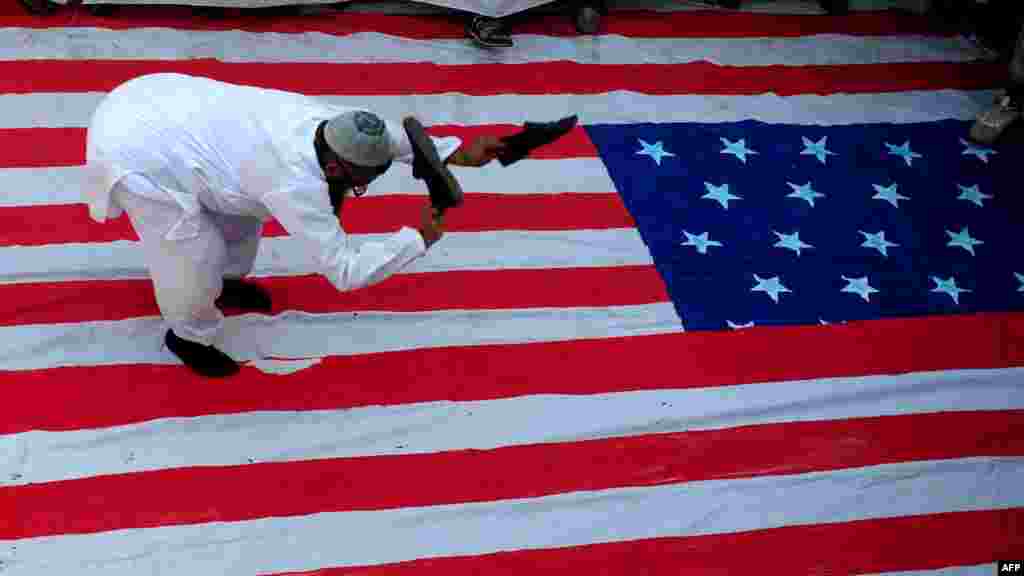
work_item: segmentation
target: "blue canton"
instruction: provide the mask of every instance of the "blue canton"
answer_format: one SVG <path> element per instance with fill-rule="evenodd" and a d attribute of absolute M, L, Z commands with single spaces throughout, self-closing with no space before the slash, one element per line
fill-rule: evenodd
<path fill-rule="evenodd" d="M 969 122 L 949 120 L 929 123 L 820 126 L 769 124 L 758 122 L 589 125 L 585 127 L 650 252 L 685 327 L 690 330 L 733 330 L 772 325 L 822 325 L 881 318 L 1024 310 L 1024 250 L 1020 250 L 1024 219 L 1024 194 L 1017 193 L 1019 168 L 1013 158 L 1024 158 L 1022 143 L 1006 143 L 995 150 L 968 141 Z"/>

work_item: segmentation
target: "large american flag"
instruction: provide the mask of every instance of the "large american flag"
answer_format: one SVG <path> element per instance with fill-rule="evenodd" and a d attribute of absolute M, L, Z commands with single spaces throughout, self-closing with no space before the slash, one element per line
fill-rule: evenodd
<path fill-rule="evenodd" d="M 178 8 L 130 8 L 109 19 L 67 9 L 48 19 L 27 18 L 13 1 L 0 14 L 0 570 L 2 576 L 359 574 L 364 575 L 682 574 L 991 574 L 996 560 L 1024 557 L 1024 270 L 1019 143 L 988 149 L 966 141 L 969 124 L 1007 73 L 956 37 L 935 36 L 919 17 L 877 11 L 840 17 L 684 10 L 613 12 L 597 37 L 577 37 L 564 16 L 539 16 L 516 29 L 516 48 L 489 54 L 468 44 L 456 17 L 352 12 L 306 18 L 236 15 L 224 20 L 194 20 Z M 235 378 L 212 382 L 193 376 L 162 347 L 162 327 L 142 253 L 126 217 L 103 226 L 89 221 L 80 186 L 87 121 L 102 95 L 130 77 L 171 70 L 310 94 L 397 118 L 414 113 L 438 136 L 512 132 L 517 124 L 579 114 L 579 128 L 515 166 L 455 169 L 467 192 L 465 205 L 450 212 L 448 235 L 405 273 L 363 290 L 339 295 L 313 268 L 312 259 L 275 221 L 268 224 L 254 273 L 275 298 L 275 312 L 230 316 L 222 347 L 246 364 Z M 345 207 L 344 224 L 360 243 L 415 222 L 426 191 L 399 165 Z"/>

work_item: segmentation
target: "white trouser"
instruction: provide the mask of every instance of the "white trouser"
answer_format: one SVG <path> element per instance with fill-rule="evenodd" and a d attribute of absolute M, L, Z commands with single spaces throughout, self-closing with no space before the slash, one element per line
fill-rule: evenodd
<path fill-rule="evenodd" d="M 250 273 L 256 256 L 263 222 L 257 217 L 225 215 L 204 210 L 199 217 L 199 233 L 195 237 L 179 240 L 166 240 L 165 235 L 184 215 L 184 210 L 169 197 L 164 201 L 155 200 L 161 195 L 159 188 L 143 175 L 131 174 L 124 177 L 112 190 L 112 199 L 124 209 L 141 241 L 159 308 L 164 319 L 179 337 L 206 345 L 212 345 L 220 332 L 224 317 L 214 303 L 222 291 L 223 278 L 241 278 Z"/>

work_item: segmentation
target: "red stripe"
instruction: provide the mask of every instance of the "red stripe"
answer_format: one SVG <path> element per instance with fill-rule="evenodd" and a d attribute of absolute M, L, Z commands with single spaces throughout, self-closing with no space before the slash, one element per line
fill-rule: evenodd
<path fill-rule="evenodd" d="M 1024 411 L 952 413 L 750 426 L 740 428 L 576 442 L 397 456 L 380 456 L 237 466 L 199 467 L 113 475 L 4 488 L 0 488 L 0 501 L 17 501 L 24 514 L 5 515 L 14 521 L 0 528 L 0 540 L 210 522 L 228 522 L 354 510 L 373 510 L 538 497 L 569 492 L 814 472 L 901 462 L 984 456 L 1024 456 L 1024 436 L 1014 432 L 1024 425 Z M 409 489 L 409 478 L 416 478 L 415 489 Z M 701 458 L 685 458 L 681 454 L 699 454 Z"/>
<path fill-rule="evenodd" d="M 599 158 L 599 151 L 583 127 L 579 125 L 555 142 L 537 149 L 530 153 L 530 158 L 541 159 L 590 158 Z M 459 136 L 465 143 L 483 135 L 492 135 L 500 137 L 512 134 L 522 129 L 522 125 L 504 124 L 489 124 L 485 125 L 464 126 L 458 125 L 433 125 L 428 129 L 429 133 L 437 137 Z M 538 121 L 555 120 L 555 116 L 548 118 L 537 118 Z"/>
<path fill-rule="evenodd" d="M 86 128 L 18 128 L 14 129 L 0 129 L 0 167 L 42 167 L 83 165 L 86 161 Z M 549 159 L 597 157 L 598 151 L 582 127 L 577 127 L 558 141 L 533 151 L 529 157 L 536 159 Z M 464 126 L 438 125 L 427 129 L 434 136 L 459 136 L 465 141 L 486 134 L 500 137 L 513 133 L 521 128 L 513 125 L 502 124 L 498 125 Z"/>
<path fill-rule="evenodd" d="M 331 313 L 374 310 L 405 312 L 457 309 L 485 310 L 542 307 L 573 307 L 635 305 L 670 301 L 663 281 L 654 266 L 623 266 L 608 268 L 567 268 L 535 270 L 465 271 L 396 275 L 376 285 L 355 291 L 340 293 L 322 276 L 279 277 L 260 279 L 255 282 L 268 288 L 273 296 L 275 314 L 288 310 L 299 310 L 310 313 Z M 78 281 L 47 284 L 18 284 L 0 285 L 0 298 L 11 312 L 0 319 L 0 325 L 14 325 L 119 320 L 160 314 L 150 281 L 146 280 Z"/>
<path fill-rule="evenodd" d="M 364 32 L 375 32 L 416 39 L 465 39 L 464 18 L 450 15 L 402 15 L 331 13 L 307 17 L 234 10 L 229 17 L 218 20 L 196 17 L 189 8 L 158 6 L 120 7 L 114 17 L 95 17 L 84 11 L 64 9 L 45 19 L 27 15 L 17 2 L 7 2 L 0 15 L 5 27 L 35 28 L 94 27 L 118 30 L 158 27 L 188 30 L 240 30 L 250 32 L 298 33 L 313 32 L 342 35 Z M 778 15 L 703 11 L 664 13 L 645 11 L 616 11 L 603 20 L 599 34 L 614 34 L 640 38 L 674 38 L 795 37 L 822 34 L 865 35 L 938 35 L 927 19 L 897 11 L 880 11 L 853 14 L 842 17 L 825 17 L 813 15 Z M 539 14 L 528 12 L 511 18 L 513 34 L 529 34 L 570 37 L 579 36 L 571 20 L 560 14 Z"/>
<path fill-rule="evenodd" d="M 501 576 L 587 574 L 606 576 L 674 576 L 697 574 L 702 576 L 769 575 L 848 575 L 910 570 L 924 570 L 991 563 L 993 575 L 997 559 L 1019 558 L 1024 547 L 1024 508 L 1003 510 L 951 513 L 779 528 L 736 533 L 653 539 L 562 548 L 503 552 L 477 556 L 420 559 L 393 564 L 316 570 L 277 576 Z"/>
<path fill-rule="evenodd" d="M 36 167 L 69 166 L 84 164 L 86 156 L 86 130 L 81 128 L 26 128 L 22 129 L 0 129 L 0 168 L 13 167 Z"/>
<path fill-rule="evenodd" d="M 227 63 L 210 59 L 173 61 L 63 61 L 45 60 L 0 62 L 0 92 L 11 93 L 108 91 L 128 80 L 147 73 L 174 72 L 208 77 L 224 81 L 311 94 L 390 95 L 461 93 L 478 96 L 504 94 L 598 94 L 622 89 L 649 94 L 716 94 L 749 95 L 771 92 L 781 96 L 804 94 L 868 93 L 917 90 L 996 88 L 1006 81 L 1006 64 L 988 63 L 896 63 L 849 65 L 783 66 L 720 66 L 713 63 L 598 65 L 562 61 L 519 64 L 438 65 L 431 63 Z"/>
<path fill-rule="evenodd" d="M 616 193 L 521 194 L 487 194 L 467 193 L 463 205 L 446 213 L 446 230 L 450 232 L 478 232 L 503 230 L 552 231 L 592 229 L 635 228 L 635 222 Z M 34 246 L 78 242 L 108 242 L 122 240 L 139 241 L 126 214 L 101 224 L 91 219 L 85 204 L 0 208 L 0 246 Z M 346 232 L 354 234 L 393 232 L 404 225 L 417 225 L 426 197 L 425 190 L 423 196 L 401 195 L 369 196 L 345 201 L 342 221 Z M 263 237 L 278 237 L 288 235 L 279 222 L 272 220 L 264 226 Z"/>
<path fill-rule="evenodd" d="M 2 377 L 6 411 L 0 422 L 0 434 L 39 430 L 66 430 L 112 426 L 168 417 L 183 417 L 265 410 L 312 410 L 437 401 L 475 401 L 535 394 L 590 394 L 638 390 L 678 389 L 844 376 L 896 374 L 917 371 L 1024 366 L 1024 314 L 984 314 L 980 315 L 883 320 L 827 326 L 761 327 L 733 332 L 702 332 L 529 344 L 450 347 L 324 358 L 321 363 L 288 376 L 288 386 L 281 386 L 281 377 L 243 366 L 242 373 L 213 386 L 181 366 L 151 365 L 71 367 L 11 372 Z M 374 382 L 373 386 L 338 386 L 337 382 Z"/>

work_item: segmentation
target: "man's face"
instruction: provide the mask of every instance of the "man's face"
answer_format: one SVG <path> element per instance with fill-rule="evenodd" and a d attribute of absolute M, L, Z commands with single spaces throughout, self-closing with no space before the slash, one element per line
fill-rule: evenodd
<path fill-rule="evenodd" d="M 360 166 L 347 161 L 332 151 L 323 138 L 322 127 L 318 130 L 313 143 L 317 149 L 326 181 L 333 191 L 345 195 L 352 191 L 357 197 L 365 194 L 367 186 L 382 173 L 382 170 Z"/>
<path fill-rule="evenodd" d="M 325 171 L 325 175 L 329 185 L 347 191 L 351 191 L 357 196 L 362 196 L 365 192 L 367 186 L 380 175 L 375 169 L 357 166 L 335 156 L 328 164 Z"/>

